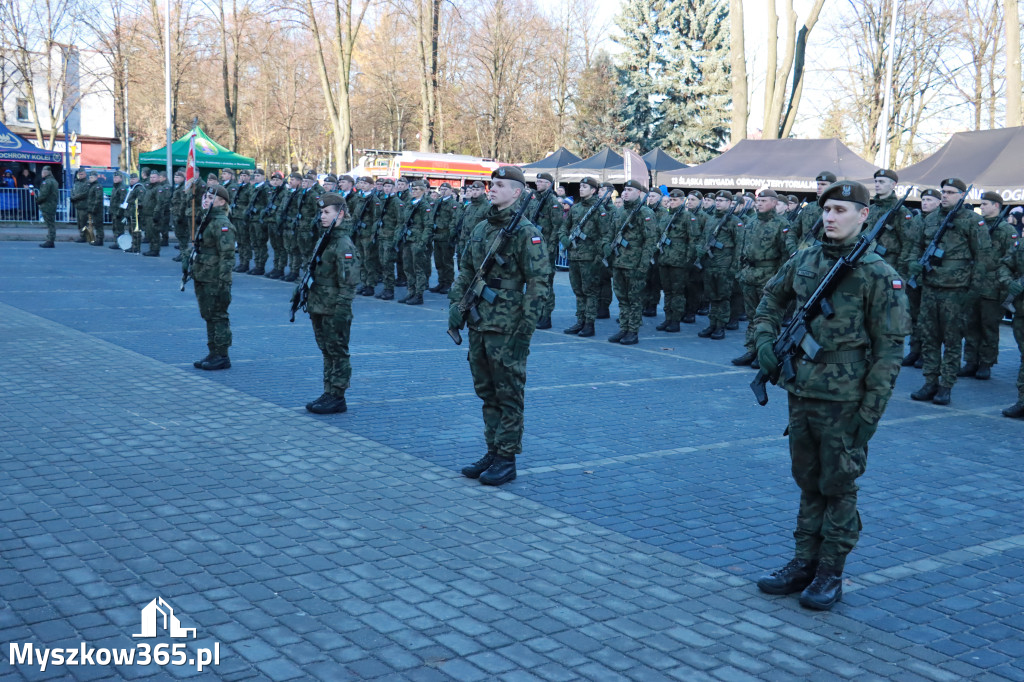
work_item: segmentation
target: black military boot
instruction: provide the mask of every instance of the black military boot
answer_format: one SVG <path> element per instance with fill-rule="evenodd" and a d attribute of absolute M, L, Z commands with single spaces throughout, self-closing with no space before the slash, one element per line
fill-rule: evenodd
<path fill-rule="evenodd" d="M 169 237 L 168 235 L 164 235 L 161 240 L 160 245 L 163 247 L 168 247 L 169 245 Z"/>
<path fill-rule="evenodd" d="M 200 369 L 211 371 L 221 370 L 230 368 L 231 364 L 229 358 L 223 355 L 211 355 L 210 359 L 205 361 L 200 365 Z"/>
<path fill-rule="evenodd" d="M 915 360 L 914 365 L 913 365 L 915 369 L 923 369 L 923 357 L 919 357 Z"/>
<path fill-rule="evenodd" d="M 672 322 L 668 323 L 664 330 L 665 331 L 671 333 L 676 333 L 680 332 L 680 324 L 677 320 Z"/>
<path fill-rule="evenodd" d="M 298 277 L 298 272 L 294 270 L 290 270 L 288 274 L 282 277 L 281 279 L 286 282 L 293 282 L 297 281 Z"/>
<path fill-rule="evenodd" d="M 696 315 L 705 316 L 709 315 L 710 308 L 709 304 L 705 303 L 700 306 L 696 311 Z"/>
<path fill-rule="evenodd" d="M 172 259 L 173 262 L 181 262 L 183 258 L 181 254 L 175 255 Z"/>
<path fill-rule="evenodd" d="M 241 263 L 235 271 L 241 274 L 249 272 L 249 266 L 248 262 L 244 262 L 246 263 Z"/>
<path fill-rule="evenodd" d="M 330 394 L 325 391 L 316 399 L 307 403 L 306 403 L 305 407 L 308 411 L 312 411 L 312 406 L 321 403 L 326 399 L 330 397 Z"/>
<path fill-rule="evenodd" d="M 743 354 L 731 360 L 731 364 L 738 366 L 749 366 L 756 358 L 756 354 L 752 351 L 748 350 Z"/>
<path fill-rule="evenodd" d="M 801 606 L 817 610 L 830 610 L 842 597 L 842 571 L 830 566 L 820 564 L 812 581 L 802 592 L 799 599 Z"/>
<path fill-rule="evenodd" d="M 605 305 L 603 306 L 599 306 L 597 314 L 596 319 L 610 319 L 610 313 L 609 306 Z"/>
<path fill-rule="evenodd" d="M 114 242 L 111 246 L 107 247 L 113 250 L 120 250 L 120 246 L 116 243 L 116 238 Z"/>
<path fill-rule="evenodd" d="M 620 345 L 634 345 L 638 343 L 639 339 L 637 332 L 627 332 L 625 336 L 619 341 Z"/>
<path fill-rule="evenodd" d="M 396 280 L 395 285 L 398 287 L 407 287 L 408 284 L 406 279 L 402 278 Z"/>
<path fill-rule="evenodd" d="M 578 334 L 579 337 L 592 337 L 596 334 L 594 322 L 586 322 L 583 327 Z"/>
<path fill-rule="evenodd" d="M 609 343 L 619 343 L 628 333 L 624 330 L 620 330 L 608 338 Z"/>
<path fill-rule="evenodd" d="M 248 272 L 248 274 L 255 276 L 263 276 L 265 273 L 264 267 L 258 266 Z"/>
<path fill-rule="evenodd" d="M 550 329 L 552 326 L 551 319 L 549 315 L 545 315 L 539 319 L 537 324 L 536 329 L 543 330 Z"/>
<path fill-rule="evenodd" d="M 760 369 L 760 365 L 757 357 L 755 356 L 754 358 L 749 365 L 751 369 L 758 370 Z"/>
<path fill-rule="evenodd" d="M 473 479 L 477 479 L 485 471 L 492 465 L 497 454 L 492 451 L 488 451 L 483 457 L 476 462 L 463 468 L 461 472 L 463 476 Z"/>
<path fill-rule="evenodd" d="M 270 272 L 266 274 L 266 277 L 272 279 L 281 279 L 283 276 L 283 271 L 279 269 L 274 268 Z"/>
<path fill-rule="evenodd" d="M 957 372 L 957 377 L 974 377 L 978 371 L 979 367 L 978 363 L 968 362 Z"/>
<path fill-rule="evenodd" d="M 1002 413 L 1005 417 L 1014 418 L 1024 418 L 1024 401 L 1019 401 L 1013 406 L 1003 409 Z"/>
<path fill-rule="evenodd" d="M 55 248 L 55 245 L 53 241 L 46 241 L 38 245 L 42 248 Z"/>
<path fill-rule="evenodd" d="M 212 352 L 200 360 L 194 361 L 193 366 L 198 369 L 206 362 L 210 360 L 213 356 Z"/>
<path fill-rule="evenodd" d="M 371 285 L 365 285 L 361 293 L 362 296 L 375 296 L 375 286 Z"/>
<path fill-rule="evenodd" d="M 143 256 L 148 257 L 159 257 L 160 255 L 158 251 L 150 250 L 143 253 Z"/>
<path fill-rule="evenodd" d="M 91 245 L 96 246 L 103 246 L 104 242 L 100 239 L 97 239 L 93 241 L 92 240 Z"/>
<path fill-rule="evenodd" d="M 721 327 L 717 327 L 710 333 L 710 339 L 715 340 L 725 340 L 725 331 L 728 327 L 725 328 Z"/>
<path fill-rule="evenodd" d="M 578 319 L 575 324 L 564 330 L 563 329 L 563 333 L 568 334 L 575 335 L 582 331 L 585 325 L 584 321 Z"/>
<path fill-rule="evenodd" d="M 734 331 L 739 329 L 739 323 L 737 319 L 730 319 L 727 323 L 725 327 L 726 330 Z"/>
<path fill-rule="evenodd" d="M 405 304 L 410 305 L 424 305 L 424 300 L 422 294 L 418 294 L 408 297 L 404 302 Z"/>
<path fill-rule="evenodd" d="M 794 558 L 786 566 L 760 578 L 756 584 L 761 591 L 769 594 L 780 595 L 786 595 L 802 591 L 811 584 L 814 579 L 817 568 L 817 561 Z"/>
<path fill-rule="evenodd" d="M 682 322 L 686 324 L 695 324 L 695 313 L 687 313 L 682 317 Z"/>
<path fill-rule="evenodd" d="M 412 294 L 407 292 L 406 296 L 402 297 L 395 302 L 404 304 L 405 303 L 412 298 Z"/>
<path fill-rule="evenodd" d="M 911 394 L 911 398 L 916 401 L 930 401 L 935 397 L 939 390 L 938 384 L 926 383 L 917 391 Z"/>
<path fill-rule="evenodd" d="M 336 396 L 332 394 L 328 394 L 326 398 L 322 401 L 314 404 L 310 406 L 309 411 L 316 414 L 328 414 L 343 413 L 347 411 L 347 405 L 344 396 Z"/>
<path fill-rule="evenodd" d="M 978 368 L 975 374 L 974 373 L 974 378 L 980 380 L 989 380 L 991 377 L 991 366 L 984 364 L 979 364 Z"/>
<path fill-rule="evenodd" d="M 932 400 L 933 404 L 940 405 L 948 405 L 951 401 L 951 387 L 939 386 L 937 391 Z"/>
<path fill-rule="evenodd" d="M 698 332 L 698 337 L 703 338 L 709 338 L 716 329 L 716 328 L 713 324 L 709 324 L 708 326 Z"/>
<path fill-rule="evenodd" d="M 907 367 L 914 366 L 917 361 L 920 357 L 920 353 L 916 351 L 911 350 L 903 359 L 901 364 L 903 367 Z"/>
<path fill-rule="evenodd" d="M 380 299 L 386 301 L 394 299 L 394 293 L 392 289 L 384 289 L 379 296 Z"/>
<path fill-rule="evenodd" d="M 642 309 L 642 317 L 656 317 L 657 313 L 656 307 L 647 307 Z"/>
<path fill-rule="evenodd" d="M 670 323 L 668 319 L 664 320 L 664 321 L 655 327 L 656 331 L 665 331 L 667 327 L 668 327 Z"/>
<path fill-rule="evenodd" d="M 492 486 L 499 486 L 516 478 L 515 457 L 507 457 L 495 456 L 491 466 L 478 477 L 481 484 Z"/>

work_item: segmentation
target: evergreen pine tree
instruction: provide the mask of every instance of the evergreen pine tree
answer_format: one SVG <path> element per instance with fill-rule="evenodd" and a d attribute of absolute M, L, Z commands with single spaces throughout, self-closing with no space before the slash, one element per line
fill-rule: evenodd
<path fill-rule="evenodd" d="M 623 47 L 618 57 L 617 78 L 617 89 L 622 108 L 620 112 L 626 144 L 645 152 L 661 145 L 663 134 L 663 115 L 659 106 L 660 100 L 664 99 L 664 93 L 660 88 L 665 66 L 661 53 L 661 24 L 664 19 L 666 5 L 675 0 L 626 0 L 616 22 L 623 35 L 615 40 Z"/>
<path fill-rule="evenodd" d="M 590 67 L 581 72 L 578 83 L 572 139 L 575 144 L 574 152 L 585 158 L 598 152 L 605 146 L 620 146 L 623 141 L 622 132 L 624 125 L 620 118 L 621 107 L 616 86 L 616 68 L 607 53 L 601 52 L 594 59 Z"/>

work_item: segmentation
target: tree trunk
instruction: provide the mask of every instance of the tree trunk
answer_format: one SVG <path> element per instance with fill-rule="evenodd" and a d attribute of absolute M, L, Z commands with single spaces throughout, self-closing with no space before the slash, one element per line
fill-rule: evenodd
<path fill-rule="evenodd" d="M 1021 49 L 1020 29 L 1021 29 L 1018 0 L 1004 0 L 1004 20 L 1007 41 L 1006 48 L 1006 108 L 1005 125 L 1009 127 L 1021 125 L 1024 121 L 1024 110 L 1022 110 Z"/>
<path fill-rule="evenodd" d="M 783 139 L 787 138 L 791 133 L 796 117 L 801 98 L 804 83 L 803 74 L 806 57 L 807 38 L 817 21 L 825 0 L 816 0 L 807 20 L 797 33 L 794 49 L 793 78 L 789 101 L 786 107 L 785 115 L 782 121 L 779 137 Z"/>
<path fill-rule="evenodd" d="M 748 100 L 748 87 L 745 58 L 743 26 L 743 0 L 730 0 L 731 85 L 732 103 L 731 141 L 732 145 L 747 137 L 747 120 L 749 115 Z"/>
<path fill-rule="evenodd" d="M 778 16 L 776 8 L 776 0 L 766 0 L 767 14 L 767 21 L 765 31 L 767 46 L 767 54 L 765 76 L 764 109 L 763 113 L 762 136 L 767 139 L 775 138 L 774 132 L 770 133 L 777 125 L 772 126 L 772 102 L 775 96 L 778 41 Z"/>

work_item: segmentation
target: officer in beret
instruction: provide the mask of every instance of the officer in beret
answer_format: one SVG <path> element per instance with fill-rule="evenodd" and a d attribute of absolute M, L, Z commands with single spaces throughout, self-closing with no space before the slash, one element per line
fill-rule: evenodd
<path fill-rule="evenodd" d="M 600 183 L 592 177 L 586 177 L 581 180 L 579 191 L 580 201 L 574 203 L 559 233 L 559 241 L 567 253 L 570 267 L 569 274 L 570 283 L 576 298 L 576 323 L 563 331 L 566 334 L 588 337 L 595 335 L 595 321 L 598 316 L 602 269 L 603 248 L 612 238 L 612 214 L 607 205 L 610 199 L 610 190 L 605 189 L 599 196 Z"/>
<path fill-rule="evenodd" d="M 516 479 L 516 455 L 522 451 L 526 370 L 531 340 L 546 300 L 550 266 L 541 231 L 524 215 L 500 260 L 489 270 L 487 286 L 497 294 L 492 303 L 482 299 L 478 307 L 479 321 L 469 320 L 469 344 L 468 359 L 476 393 L 483 402 L 484 433 L 488 451 L 480 460 L 462 469 L 463 476 L 479 479 L 482 484 L 496 486 Z M 514 166 L 502 166 L 492 172 L 490 194 L 491 207 L 485 218 L 474 226 L 470 232 L 458 277 L 450 292 L 449 329 L 461 328 L 464 317 L 457 304 L 473 282 L 475 274 L 499 231 L 509 224 L 526 189 L 522 170 Z"/>
<path fill-rule="evenodd" d="M 790 230 L 788 247 L 791 254 L 799 249 L 806 248 L 817 239 L 822 227 L 820 220 L 822 211 L 817 203 L 810 203 L 802 210 L 794 228 Z M 835 174 L 829 171 L 823 171 L 815 177 L 816 187 L 816 194 L 819 199 L 825 189 L 837 181 Z"/>
<path fill-rule="evenodd" d="M 900 275 L 875 252 L 867 252 L 830 298 L 836 314 L 828 319 L 821 315 L 814 320 L 814 338 L 823 349 L 815 361 L 797 360 L 795 380 L 780 383 L 789 395 L 788 432 L 793 476 L 801 492 L 796 528 L 794 558 L 784 567 L 756 582 L 763 592 L 780 595 L 801 592 L 800 605 L 827 611 L 842 597 L 842 573 L 848 555 L 858 541 L 861 524 L 857 508 L 857 479 L 866 471 L 867 445 L 886 407 L 899 372 L 904 338 L 909 328 L 909 313 Z M 856 243 L 869 211 L 870 192 L 860 183 L 845 181 L 832 184 L 819 195 L 819 206 L 823 208 L 824 228 L 820 242 L 798 252 L 769 281 L 752 323 L 761 370 L 774 375 L 780 363 L 772 348 L 789 304 L 802 305 L 839 257 L 847 255 Z"/>
<path fill-rule="evenodd" d="M 998 361 L 999 327 L 1004 311 L 1001 305 L 1007 294 L 1006 288 L 1000 284 L 998 276 L 999 264 L 1008 257 L 1017 239 L 1016 230 L 1001 217 L 1003 198 L 998 192 L 988 191 L 982 194 L 979 206 L 982 216 L 977 225 L 988 233 L 990 245 L 986 258 L 991 268 L 984 273 L 979 281 L 973 281 L 965 308 L 964 332 L 965 338 L 963 355 L 965 363 L 957 376 L 987 380 L 991 378 L 991 367 Z"/>
<path fill-rule="evenodd" d="M 940 209 L 928 215 L 916 242 L 910 247 L 908 272 L 922 290 L 919 326 L 922 338 L 922 356 L 925 384 L 911 395 L 912 399 L 947 406 L 951 400 L 951 391 L 960 370 L 965 307 L 969 301 L 971 288 L 983 286 L 988 270 L 997 267 L 987 261 L 992 247 L 987 229 L 978 223 L 977 215 L 966 205 L 950 218 L 951 223 L 938 246 L 945 251 L 941 261 L 932 263 L 933 270 L 926 272 L 919 260 L 947 217 L 966 191 L 966 185 L 960 178 L 949 178 L 941 182 L 942 199 Z"/>
<path fill-rule="evenodd" d="M 347 202 L 339 193 L 323 193 L 316 199 L 320 212 L 320 228 L 325 231 L 333 225 L 308 294 L 307 311 L 310 316 L 316 342 L 323 355 L 323 374 L 324 392 L 320 397 L 305 405 L 308 411 L 318 414 L 344 413 L 347 409 L 345 393 L 350 385 L 351 371 L 349 344 L 352 319 L 352 303 L 360 277 L 358 253 L 343 224 L 347 219 Z"/>
<path fill-rule="evenodd" d="M 228 216 L 230 194 L 224 186 L 216 185 L 203 195 L 202 209 L 209 209 L 208 221 L 201 233 L 196 235 L 195 244 L 184 252 L 182 266 L 186 271 L 193 249 L 199 252 L 193 267 L 194 288 L 201 316 L 206 323 L 209 354 L 202 359 L 194 362 L 194 367 L 209 371 L 226 369 L 231 367 L 228 350 L 233 343 L 228 313 L 230 303 L 236 239 L 233 226 Z"/>
<path fill-rule="evenodd" d="M 555 191 L 554 178 L 550 173 L 543 172 L 537 175 L 536 186 L 538 197 L 537 203 L 530 208 L 530 219 L 542 232 L 548 251 L 550 268 L 549 285 L 549 294 L 537 326 L 538 329 L 551 329 L 551 316 L 555 308 L 554 279 L 556 270 L 555 265 L 559 248 L 558 235 L 566 216 Z"/>
<path fill-rule="evenodd" d="M 338 186 L 339 180 L 337 175 L 330 173 L 325 176 L 321 185 L 324 193 L 330 192 L 331 193 L 338 193 L 342 194 L 343 198 L 347 198 L 347 193 L 338 192 Z M 349 194 L 351 191 L 351 183 L 349 186 Z"/>

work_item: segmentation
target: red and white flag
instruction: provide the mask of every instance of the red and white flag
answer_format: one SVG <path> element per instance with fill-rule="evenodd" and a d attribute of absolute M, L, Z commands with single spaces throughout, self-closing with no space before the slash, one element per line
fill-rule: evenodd
<path fill-rule="evenodd" d="M 629 149 L 623 149 L 624 171 L 625 181 L 635 180 L 645 187 L 647 187 L 650 181 L 648 167 L 640 155 Z"/>
<path fill-rule="evenodd" d="M 196 130 L 194 128 L 191 133 L 185 173 L 186 185 L 191 186 L 192 183 L 197 174 L 195 158 L 195 142 L 197 134 Z"/>

